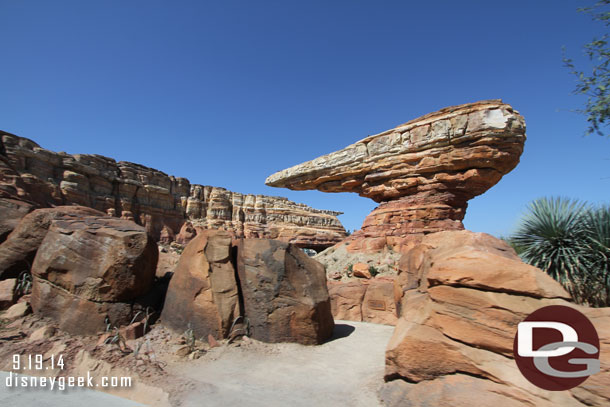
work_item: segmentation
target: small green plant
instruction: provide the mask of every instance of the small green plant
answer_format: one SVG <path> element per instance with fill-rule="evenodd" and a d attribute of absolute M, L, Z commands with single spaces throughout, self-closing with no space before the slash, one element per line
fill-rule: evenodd
<path fill-rule="evenodd" d="M 145 310 L 144 310 L 145 315 L 143 319 L 142 320 L 144 323 L 143 331 L 145 335 L 148 330 L 148 328 L 149 320 L 152 315 L 151 310 L 152 310 L 150 306 L 147 306 Z M 138 311 L 134 316 L 131 321 L 129 325 L 133 324 L 137 319 L 143 312 L 143 311 Z"/>
<path fill-rule="evenodd" d="M 19 274 L 16 285 L 14 291 L 15 295 L 19 297 L 30 293 L 32 285 L 32 278 L 31 274 L 29 270 L 24 270 Z"/>
<path fill-rule="evenodd" d="M 134 358 L 137 358 L 139 354 L 141 348 L 143 344 L 143 342 L 139 342 L 137 343 L 136 344 L 133 353 Z"/>
<path fill-rule="evenodd" d="M 121 334 L 119 328 L 115 327 L 114 328 L 115 332 L 114 335 L 108 337 L 104 342 L 104 344 L 116 344 L 121 351 L 125 353 L 124 349 L 127 349 L 126 341 L 125 339 Z"/>
<path fill-rule="evenodd" d="M 353 264 L 349 264 L 347 267 L 346 274 L 347 277 L 351 277 L 353 273 Z"/>
<path fill-rule="evenodd" d="M 370 273 L 372 277 L 374 277 L 379 274 L 379 272 L 377 268 L 371 265 L 370 267 L 369 265 L 369 273 Z"/>
<path fill-rule="evenodd" d="M 195 343 L 196 339 L 194 334 L 194 330 L 192 329 L 192 325 L 189 321 L 187 330 L 184 333 L 186 344 L 189 348 L 189 352 L 193 352 L 195 348 Z"/>

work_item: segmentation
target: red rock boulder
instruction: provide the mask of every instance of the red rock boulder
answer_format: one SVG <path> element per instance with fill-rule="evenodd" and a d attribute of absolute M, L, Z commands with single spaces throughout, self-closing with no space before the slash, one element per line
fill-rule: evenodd
<path fill-rule="evenodd" d="M 177 331 L 184 331 L 191 327 L 196 337 L 206 337 L 210 334 L 218 339 L 228 337 L 231 326 L 237 317 L 241 315 L 240 308 L 237 282 L 235 276 L 235 270 L 231 257 L 231 237 L 228 232 L 213 230 L 204 230 L 191 240 L 182 253 L 169 285 L 161 318 L 164 324 Z"/>
<path fill-rule="evenodd" d="M 36 313 L 56 320 L 62 330 L 75 334 L 93 334 L 105 328 L 105 320 L 107 316 L 112 326 L 127 325 L 131 320 L 133 303 L 149 292 L 153 284 L 158 253 L 157 246 L 142 227 L 130 221 L 102 216 L 79 216 L 66 215 L 55 217 L 37 252 L 32 268 L 33 282 L 31 304 Z"/>
<path fill-rule="evenodd" d="M 60 207 L 39 209 L 32 212 L 23 217 L 17 226 L 0 246 L 0 278 L 17 277 L 23 270 L 30 270 L 35 255 L 38 249 L 46 235 L 53 220 L 61 218 L 70 219 L 77 219 L 84 216 L 103 216 L 104 214 L 93 209 L 77 206 L 58 206 Z"/>
<path fill-rule="evenodd" d="M 263 239 L 244 239 L 239 243 L 237 267 L 245 309 L 245 315 L 249 322 L 252 338 L 266 342 L 295 342 L 303 344 L 320 344 L 332 335 L 334 324 L 329 296 L 326 284 L 326 275 L 324 267 L 316 261 L 310 258 L 298 247 L 278 241 Z"/>

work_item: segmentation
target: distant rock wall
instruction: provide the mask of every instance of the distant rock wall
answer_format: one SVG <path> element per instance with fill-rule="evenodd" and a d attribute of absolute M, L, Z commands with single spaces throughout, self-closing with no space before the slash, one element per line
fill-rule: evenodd
<path fill-rule="evenodd" d="M 236 237 L 253 237 L 277 239 L 300 246 L 321 249 L 332 245 L 345 238 L 345 230 L 337 218 L 340 212 L 319 210 L 278 197 L 240 194 L 221 188 L 191 184 L 188 179 L 168 175 L 160 171 L 137 164 L 112 159 L 100 155 L 56 153 L 42 148 L 31 140 L 0 131 L 0 197 L 30 202 L 36 207 L 47 207 L 76 204 L 93 208 L 115 216 L 134 220 L 145 227 L 158 240 L 163 229 L 171 229 L 176 235 L 186 220 L 199 227 L 226 229 Z"/>

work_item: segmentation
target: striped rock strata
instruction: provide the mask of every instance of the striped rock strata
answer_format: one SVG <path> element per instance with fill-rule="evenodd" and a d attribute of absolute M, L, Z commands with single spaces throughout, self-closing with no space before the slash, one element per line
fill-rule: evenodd
<path fill-rule="evenodd" d="M 156 238 L 170 239 L 179 232 L 185 221 L 191 221 L 195 226 L 226 229 L 236 237 L 277 239 L 304 247 L 319 249 L 333 245 L 345 238 L 345 230 L 337 218 L 340 212 L 319 210 L 278 197 L 240 194 L 221 188 L 191 184 L 188 179 L 168 175 L 160 171 L 137 164 L 115 160 L 99 155 L 57 153 L 42 148 L 33 141 L 0 131 L 0 201 L 17 215 L 23 216 L 32 208 L 65 205 L 80 205 L 96 209 L 115 216 L 133 220 L 142 225 Z M 0 233 L 6 236 L 14 224 L 3 222 L 0 218 Z M 27 201 L 31 206 L 24 206 Z"/>
<path fill-rule="evenodd" d="M 317 189 L 324 192 L 355 192 L 381 204 L 365 219 L 362 229 L 350 236 L 350 250 L 359 251 L 377 250 L 388 245 L 392 247 L 410 246 L 426 234 L 446 230 L 464 229 L 462 224 L 468 200 L 485 192 L 518 164 L 526 137 L 524 118 L 509 105 L 498 99 L 445 108 L 410 121 L 394 128 L 361 140 L 343 149 L 281 171 L 267 178 L 266 185 L 297 190 Z"/>

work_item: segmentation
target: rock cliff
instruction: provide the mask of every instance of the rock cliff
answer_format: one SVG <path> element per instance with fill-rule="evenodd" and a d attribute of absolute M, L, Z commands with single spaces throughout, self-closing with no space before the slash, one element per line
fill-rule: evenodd
<path fill-rule="evenodd" d="M 352 250 L 377 250 L 387 245 L 394 246 L 411 245 L 425 234 L 446 230 L 464 229 L 462 223 L 468 200 L 485 192 L 518 164 L 525 140 L 525 125 L 523 117 L 509 105 L 496 99 L 446 108 L 426 115 L 376 135 L 370 136 L 338 151 L 276 173 L 267 178 L 266 185 L 297 190 L 317 189 L 326 192 L 355 192 L 381 204 L 365 219 L 361 230 L 350 237 Z"/>
<path fill-rule="evenodd" d="M 188 179 L 171 176 L 151 168 L 98 155 L 57 153 L 42 148 L 33 141 L 0 131 L 0 196 L 15 207 L 14 212 L 27 213 L 22 207 L 13 205 L 13 200 L 26 201 L 37 207 L 50 207 L 60 205 L 80 205 L 90 207 L 124 219 L 132 219 L 146 228 L 158 240 L 165 228 L 164 236 L 177 234 L 186 220 L 197 226 L 226 229 L 237 237 L 253 237 L 277 239 L 304 247 L 319 249 L 333 245 L 345 237 L 345 230 L 337 218 L 338 212 L 319 210 L 278 197 L 240 194 L 221 188 L 191 184 Z"/>

